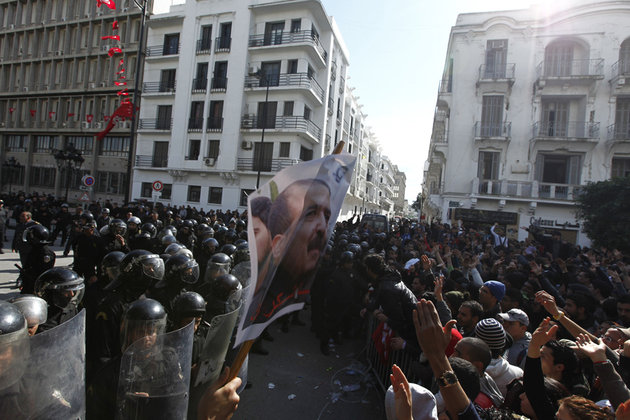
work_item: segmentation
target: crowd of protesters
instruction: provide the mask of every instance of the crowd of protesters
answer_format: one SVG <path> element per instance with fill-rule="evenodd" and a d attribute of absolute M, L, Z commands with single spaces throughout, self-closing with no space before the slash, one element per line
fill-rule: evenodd
<path fill-rule="evenodd" d="M 396 366 L 387 398 L 388 418 L 436 418 L 450 410 L 450 418 L 509 418 L 515 415 L 536 419 L 614 418 L 616 409 L 623 416 L 630 393 L 626 385 L 630 378 L 630 258 L 615 249 L 579 247 L 563 240 L 560 231 L 546 232 L 538 226 L 528 226 L 528 239 L 520 242 L 506 238 L 503 228 L 497 224 L 475 228 L 461 224 L 399 222 L 388 232 L 378 232 L 352 220 L 338 225 L 330 249 L 329 264 L 320 270 L 312 292 L 314 320 L 325 355 L 328 342 L 365 326 L 364 317 L 373 317 L 378 325 L 372 338 L 384 364 L 393 350 L 407 352 L 413 362 L 402 371 Z M 466 395 L 453 391 L 454 387 L 460 387 Z"/>
<path fill-rule="evenodd" d="M 418 223 L 400 218 L 388 229 L 360 223 L 358 216 L 336 224 L 311 290 L 312 328 L 319 338 L 321 352 L 327 356 L 333 343 L 341 344 L 345 337 L 362 337 L 371 317 L 378 326 L 371 336 L 385 363 L 392 351 L 406 352 L 413 362 L 403 370 L 393 366 L 392 385 L 385 398 L 388 418 L 436 418 L 447 413 L 453 418 L 506 418 L 515 415 L 536 419 L 612 418 L 616 409 L 620 417 L 628 413 L 630 368 L 630 259 L 615 249 L 578 247 L 563 240 L 559 231 L 548 233 L 536 225 L 528 226 L 529 237 L 521 243 L 507 238 L 501 225 L 472 227 L 465 224 Z M 175 314 L 175 299 L 185 293 L 195 293 L 204 304 L 218 301 L 209 281 L 228 273 L 238 262 L 250 263 L 242 251 L 248 247 L 245 212 L 166 207 L 140 203 L 122 206 L 109 202 L 72 207 L 49 196 L 17 194 L 0 202 L 0 238 L 5 240 L 9 217 L 15 219 L 16 231 L 11 249 L 20 253 L 23 266 L 20 285 L 24 293 L 36 293 L 49 300 L 49 318 L 42 322 L 41 331 L 56 327 L 75 314 L 81 306 L 87 310 L 88 378 L 97 389 L 125 345 L 119 333 L 128 311 L 140 297 L 158 303 L 172 327 L 183 325 Z M 65 255 L 74 255 L 73 273 L 86 281 L 83 300 L 66 299 L 60 307 L 58 296 L 39 291 L 39 276 L 54 266 L 54 254 L 50 256 L 46 247 L 60 237 Z M 218 397 L 231 414 L 238 403 L 235 382 Z M 289 323 L 302 324 L 297 313 L 282 319 L 283 330 L 287 332 Z M 223 278 L 224 284 L 239 290 L 238 280 Z M 65 272 L 60 281 L 74 284 L 75 278 Z M 259 340 L 253 350 L 266 354 Z M 200 312 L 191 318 L 208 319 Z M 223 295 L 219 307 L 230 299 Z"/>

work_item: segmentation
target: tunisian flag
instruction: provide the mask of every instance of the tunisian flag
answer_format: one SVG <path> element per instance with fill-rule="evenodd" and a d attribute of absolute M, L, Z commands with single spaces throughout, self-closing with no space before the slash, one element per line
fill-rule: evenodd
<path fill-rule="evenodd" d="M 131 118 L 133 114 L 133 102 L 122 102 L 118 108 L 114 112 L 109 119 L 109 122 L 104 130 L 96 134 L 96 139 L 101 140 L 112 130 L 114 126 L 117 121 L 122 121 L 126 118 Z"/>

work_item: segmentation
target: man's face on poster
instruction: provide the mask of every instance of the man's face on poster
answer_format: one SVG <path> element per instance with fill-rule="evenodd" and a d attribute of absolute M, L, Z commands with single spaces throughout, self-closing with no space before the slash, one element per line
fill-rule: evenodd
<path fill-rule="evenodd" d="M 252 221 L 256 244 L 257 256 L 258 261 L 259 265 L 266 257 L 271 249 L 271 236 L 267 227 L 263 221 L 258 217 L 252 217 Z"/>
<path fill-rule="evenodd" d="M 289 208 L 290 216 L 293 221 L 290 228 L 283 236 L 285 241 L 292 240 L 291 244 L 286 242 L 281 248 L 286 248 L 286 254 L 281 264 L 288 272 L 295 276 L 303 275 L 316 269 L 318 260 L 326 246 L 326 233 L 331 214 L 330 203 L 330 192 L 326 186 L 318 183 L 307 186 L 290 187 L 291 198 Z"/>

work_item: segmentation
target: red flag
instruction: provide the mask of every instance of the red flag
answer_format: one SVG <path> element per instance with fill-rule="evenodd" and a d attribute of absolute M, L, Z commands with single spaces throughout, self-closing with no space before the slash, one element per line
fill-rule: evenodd
<path fill-rule="evenodd" d="M 104 130 L 100 132 L 96 135 L 97 140 L 101 140 L 113 129 L 114 125 L 117 120 L 123 120 L 123 122 L 125 118 L 131 118 L 133 114 L 133 104 L 128 101 L 123 101 L 120 105 L 114 112 L 110 118 L 108 124 Z"/>
<path fill-rule="evenodd" d="M 56 113 L 52 111 L 51 111 L 47 113 L 49 114 L 48 115 L 49 119 L 53 119 L 53 118 Z"/>
<path fill-rule="evenodd" d="M 87 114 L 86 117 L 86 121 L 90 123 L 93 121 L 93 114 Z"/>
<path fill-rule="evenodd" d="M 104 121 L 109 121 L 111 117 L 108 115 L 104 115 Z"/>
<path fill-rule="evenodd" d="M 118 21 L 116 19 L 112 24 L 112 30 L 115 30 L 119 29 Z"/>
<path fill-rule="evenodd" d="M 112 10 L 116 8 L 116 5 L 114 1 L 112 0 L 97 0 L 97 7 L 101 7 L 102 4 L 106 5 L 109 9 L 113 9 Z"/>
<path fill-rule="evenodd" d="M 122 53 L 122 49 L 118 47 L 113 47 L 109 49 L 108 54 L 111 57 L 118 53 Z"/>
<path fill-rule="evenodd" d="M 75 113 L 68 113 L 67 115 L 68 117 L 72 117 L 75 116 Z"/>
<path fill-rule="evenodd" d="M 117 82 L 114 82 L 116 86 L 123 86 L 127 85 L 127 82 L 121 82 L 115 81 Z"/>
<path fill-rule="evenodd" d="M 113 40 L 120 41 L 120 36 L 118 35 L 108 35 L 106 36 L 102 36 L 101 39 L 104 40 L 109 39 Z"/>
<path fill-rule="evenodd" d="M 15 108 L 13 107 L 9 107 L 9 112 L 12 114 L 15 110 Z"/>
<path fill-rule="evenodd" d="M 34 109 L 30 109 L 30 114 L 33 118 L 36 114 L 36 110 Z"/>

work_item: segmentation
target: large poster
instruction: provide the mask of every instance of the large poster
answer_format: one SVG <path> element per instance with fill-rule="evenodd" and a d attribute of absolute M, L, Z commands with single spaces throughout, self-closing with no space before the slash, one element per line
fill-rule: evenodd
<path fill-rule="evenodd" d="M 240 320 L 235 345 L 256 338 L 268 324 L 283 315 L 302 308 L 309 293 L 314 277 L 339 213 L 350 182 L 355 163 L 355 157 L 347 154 L 329 156 L 290 167 L 278 173 L 272 180 L 250 195 L 248 202 L 248 233 L 252 266 L 251 274 L 255 284 L 248 288 L 247 306 Z"/>

